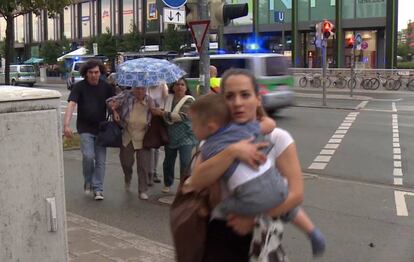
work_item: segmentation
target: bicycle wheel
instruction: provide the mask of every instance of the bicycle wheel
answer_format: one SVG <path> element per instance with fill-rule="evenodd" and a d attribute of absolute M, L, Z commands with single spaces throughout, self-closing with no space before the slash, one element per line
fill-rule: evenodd
<path fill-rule="evenodd" d="M 305 77 L 301 77 L 303 78 L 300 78 L 299 82 L 299 86 L 302 87 L 306 87 L 307 83 L 307 78 Z"/>
<path fill-rule="evenodd" d="M 369 80 L 369 86 L 370 88 L 368 89 L 373 90 L 377 90 L 379 88 L 380 84 L 380 83 L 379 79 L 375 78 L 373 78 Z"/>
<path fill-rule="evenodd" d="M 312 86 L 317 88 L 321 87 L 321 79 L 319 78 L 314 78 L 313 81 Z"/>
<path fill-rule="evenodd" d="M 334 83 L 336 83 L 336 87 L 340 89 L 343 89 L 347 83 L 346 84 L 346 80 L 342 77 L 338 78 Z"/>
<path fill-rule="evenodd" d="M 398 80 L 394 80 L 393 90 L 399 90 L 402 84 L 401 80 L 399 78 Z"/>
<path fill-rule="evenodd" d="M 411 79 L 407 84 L 407 86 L 408 90 L 413 91 L 414 91 L 414 79 Z"/>
<path fill-rule="evenodd" d="M 390 79 L 384 84 L 385 88 L 385 89 L 389 90 L 393 90 L 394 84 L 394 80 L 392 79 Z"/>
<path fill-rule="evenodd" d="M 349 79 L 347 85 L 348 83 L 348 87 L 349 89 L 353 89 L 357 86 L 356 85 L 357 82 L 355 78 L 351 78 Z"/>

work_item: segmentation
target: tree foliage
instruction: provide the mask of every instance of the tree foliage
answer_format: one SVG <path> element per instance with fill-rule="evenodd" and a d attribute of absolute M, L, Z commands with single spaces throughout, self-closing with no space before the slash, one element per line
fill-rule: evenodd
<path fill-rule="evenodd" d="M 64 7 L 70 5 L 72 2 L 72 0 L 0 0 L 0 13 L 6 21 L 5 56 L 6 63 L 5 66 L 5 78 L 6 84 L 10 84 L 10 76 L 9 72 L 10 68 L 10 63 L 13 53 L 13 45 L 14 37 L 13 26 L 14 18 L 32 12 L 36 14 L 40 14 L 42 10 L 47 10 L 49 16 L 54 16 L 63 10 Z"/>
<path fill-rule="evenodd" d="M 168 25 L 168 27 L 165 33 L 164 38 L 163 45 L 162 49 L 165 51 L 175 51 L 179 52 L 180 50 L 181 44 L 182 46 L 185 41 L 185 37 L 183 32 L 179 32 L 179 31 L 175 29 L 174 25 Z"/>
<path fill-rule="evenodd" d="M 105 33 L 103 33 L 98 36 L 92 37 L 88 40 L 86 42 L 86 48 L 91 51 L 93 50 L 93 43 L 97 43 L 98 45 L 98 54 L 101 54 L 106 56 L 112 61 L 116 56 L 119 43 L 119 41 L 116 36 L 113 36 L 109 30 L 108 28 Z"/>
<path fill-rule="evenodd" d="M 397 48 L 397 55 L 402 57 L 405 61 L 407 61 L 411 60 L 411 57 L 414 53 L 414 49 L 409 46 L 406 44 L 399 44 Z"/>
<path fill-rule="evenodd" d="M 119 51 L 121 51 L 138 52 L 140 47 L 142 43 L 142 37 L 139 32 L 137 26 L 133 24 L 131 24 L 129 33 L 125 34 L 124 35 L 122 39 L 119 47 Z"/>

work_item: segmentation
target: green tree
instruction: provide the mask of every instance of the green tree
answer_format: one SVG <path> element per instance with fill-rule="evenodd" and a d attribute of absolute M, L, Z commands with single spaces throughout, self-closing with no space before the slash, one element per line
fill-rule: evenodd
<path fill-rule="evenodd" d="M 161 48 L 165 51 L 175 51 L 179 52 L 181 45 L 186 42 L 185 41 L 184 33 L 180 32 L 175 29 L 174 25 L 168 25 L 168 27 L 164 35 L 163 47 Z"/>
<path fill-rule="evenodd" d="M 125 34 L 121 40 L 120 46 L 119 47 L 119 51 L 121 51 L 138 52 L 140 47 L 142 43 L 142 37 L 139 32 L 137 26 L 133 24 L 131 24 L 129 33 Z"/>
<path fill-rule="evenodd" d="M 406 44 L 399 44 L 397 48 L 397 55 L 402 57 L 405 61 L 409 60 L 411 55 L 414 53 L 414 50 L 411 48 Z"/>
<path fill-rule="evenodd" d="M 61 56 L 62 54 L 62 47 L 58 42 L 52 41 L 51 42 L 50 40 L 43 43 L 42 43 L 39 54 L 44 59 L 44 63 L 49 64 L 56 64 L 57 58 Z"/>
<path fill-rule="evenodd" d="M 10 61 L 12 57 L 13 53 L 14 29 L 14 18 L 32 12 L 38 14 L 43 10 L 48 10 L 48 15 L 53 16 L 62 11 L 64 7 L 70 5 L 72 2 L 72 0 L 0 0 L 0 15 L 2 15 L 6 22 L 5 55 L 6 64 L 5 65 L 5 80 L 6 84 L 10 84 Z"/>
<path fill-rule="evenodd" d="M 106 33 L 104 33 L 98 36 L 93 37 L 86 41 L 86 46 L 88 50 L 93 50 L 93 43 L 97 43 L 98 47 L 98 54 L 107 56 L 111 63 L 112 65 L 114 61 L 118 52 L 119 40 L 118 38 L 112 35 L 108 28 L 107 29 Z"/>

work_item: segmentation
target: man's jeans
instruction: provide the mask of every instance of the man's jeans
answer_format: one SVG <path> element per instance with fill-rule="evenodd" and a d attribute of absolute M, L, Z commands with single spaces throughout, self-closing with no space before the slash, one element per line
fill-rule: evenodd
<path fill-rule="evenodd" d="M 103 192 L 103 185 L 105 173 L 106 152 L 106 148 L 96 145 L 96 135 L 89 133 L 80 133 L 80 143 L 82 155 L 83 173 L 85 181 L 85 184 L 91 184 L 94 192 Z"/>

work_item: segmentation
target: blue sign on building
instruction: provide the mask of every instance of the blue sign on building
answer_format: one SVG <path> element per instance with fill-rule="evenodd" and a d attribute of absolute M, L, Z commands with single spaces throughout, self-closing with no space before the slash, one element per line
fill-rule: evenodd
<path fill-rule="evenodd" d="M 187 0 L 162 0 L 166 6 L 167 5 L 168 7 L 175 8 L 179 8 L 185 4 L 186 4 Z"/>
<path fill-rule="evenodd" d="M 285 13 L 282 11 L 275 11 L 274 14 L 274 22 L 279 23 L 284 23 L 285 21 Z"/>

